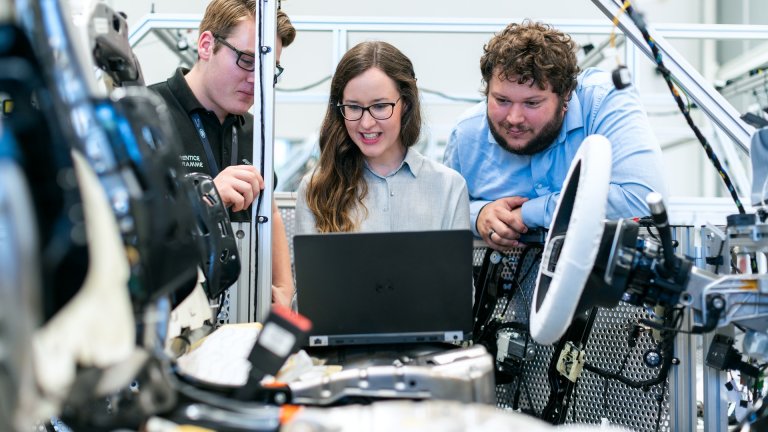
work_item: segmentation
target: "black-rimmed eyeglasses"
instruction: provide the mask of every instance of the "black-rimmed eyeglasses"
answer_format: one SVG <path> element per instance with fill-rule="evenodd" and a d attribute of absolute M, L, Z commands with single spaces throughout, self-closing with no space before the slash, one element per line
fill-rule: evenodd
<path fill-rule="evenodd" d="M 394 108 L 401 98 L 400 96 L 395 102 L 379 102 L 365 107 L 354 104 L 336 104 L 342 116 L 349 121 L 356 121 L 361 119 L 366 110 L 375 120 L 385 120 L 390 118 L 393 114 Z"/>
<path fill-rule="evenodd" d="M 275 84 L 277 84 L 279 80 L 279 78 L 282 74 L 284 71 L 284 66 L 283 68 L 280 64 L 276 64 L 275 66 L 274 83 Z"/>
<path fill-rule="evenodd" d="M 224 38 L 217 34 L 213 34 L 214 38 L 219 42 L 230 49 L 237 54 L 237 58 L 236 62 L 237 66 L 244 70 L 251 72 L 255 70 L 255 56 L 251 54 L 239 50 L 227 42 Z"/>

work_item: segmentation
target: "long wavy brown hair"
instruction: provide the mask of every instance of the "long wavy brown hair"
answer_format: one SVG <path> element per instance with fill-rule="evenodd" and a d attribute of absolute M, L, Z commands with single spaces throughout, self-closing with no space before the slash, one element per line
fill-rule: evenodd
<path fill-rule="evenodd" d="M 484 47 L 484 53 L 480 61 L 480 68 L 485 86 L 484 93 L 488 96 L 488 85 L 494 73 L 498 73 L 501 79 L 507 80 L 515 76 L 518 84 L 535 83 L 541 90 L 545 89 L 547 84 L 551 84 L 553 92 L 563 100 L 568 100 L 571 92 L 576 87 L 579 70 L 575 53 L 577 46 L 570 36 L 545 24 L 524 19 L 523 23 L 511 23 L 502 31 L 494 36 Z"/>
<path fill-rule="evenodd" d="M 406 148 L 415 144 L 419 138 L 421 126 L 421 115 L 419 97 L 413 65 L 409 58 L 391 44 L 379 41 L 368 41 L 357 44 L 346 53 L 338 64 L 332 80 L 327 110 L 320 130 L 319 143 L 321 152 L 320 159 L 309 181 L 306 196 L 308 206 L 314 215 L 318 232 L 346 232 L 356 230 L 360 221 L 354 218 L 356 208 L 360 208 L 363 216 L 368 214 L 363 201 L 368 192 L 367 185 L 364 179 L 364 157 L 347 132 L 344 119 L 336 105 L 343 99 L 343 92 L 348 82 L 371 68 L 378 68 L 394 81 L 400 93 L 402 102 L 400 141 Z"/>

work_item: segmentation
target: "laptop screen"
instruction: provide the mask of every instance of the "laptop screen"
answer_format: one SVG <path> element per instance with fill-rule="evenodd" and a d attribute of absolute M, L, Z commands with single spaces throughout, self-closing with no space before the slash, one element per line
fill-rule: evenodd
<path fill-rule="evenodd" d="M 472 233 L 467 230 L 448 231 L 395 232 L 375 233 L 345 233 L 298 235 L 294 237 L 294 257 L 299 311 L 313 322 L 313 328 L 306 345 L 348 345 L 382 343 L 423 342 L 466 340 L 471 338 L 472 294 Z"/>

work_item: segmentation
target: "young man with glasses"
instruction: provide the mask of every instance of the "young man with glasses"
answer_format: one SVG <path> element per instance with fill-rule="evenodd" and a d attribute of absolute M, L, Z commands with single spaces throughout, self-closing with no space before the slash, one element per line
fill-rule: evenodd
<path fill-rule="evenodd" d="M 167 81 L 150 86 L 165 100 L 182 145 L 181 164 L 191 172 L 203 172 L 211 175 L 223 202 L 230 210 L 231 221 L 251 221 L 249 210 L 264 187 L 264 182 L 256 167 L 252 166 L 253 117 L 248 111 L 254 102 L 255 72 L 257 61 L 255 47 L 255 0 L 213 0 L 207 7 L 199 28 L 198 45 L 198 59 L 191 69 L 179 68 Z M 273 301 L 289 307 L 294 290 L 285 228 L 279 211 L 273 201 L 272 205 L 273 249 Z M 283 47 L 293 42 L 296 32 L 284 11 L 278 11 L 275 54 L 278 64 Z M 275 78 L 282 72 L 282 67 L 277 68 Z"/>

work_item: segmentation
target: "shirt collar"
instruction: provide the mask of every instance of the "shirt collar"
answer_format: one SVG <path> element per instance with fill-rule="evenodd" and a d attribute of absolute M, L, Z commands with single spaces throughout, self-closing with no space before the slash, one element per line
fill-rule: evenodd
<path fill-rule="evenodd" d="M 558 143 L 565 141 L 567 134 L 574 130 L 579 129 L 584 127 L 584 116 L 583 116 L 581 103 L 574 90 L 571 95 L 571 99 L 568 102 L 568 108 L 565 114 L 563 127 L 561 127 L 560 133 L 557 139 Z"/>
<path fill-rule="evenodd" d="M 372 174 L 380 178 L 385 178 L 393 176 L 405 167 L 407 167 L 411 174 L 417 178 L 424 163 L 424 157 L 416 151 L 409 148 L 407 148 L 405 158 L 397 168 L 385 176 L 381 176 L 372 170 L 366 161 L 364 161 L 366 169 Z"/>
<path fill-rule="evenodd" d="M 169 88 L 187 113 L 189 115 L 200 111 L 208 113 L 208 111 L 199 101 L 194 94 L 186 81 L 184 77 L 190 70 L 186 68 L 180 67 L 168 81 Z M 236 121 L 240 126 L 245 124 L 245 118 L 241 115 L 228 114 L 224 122 L 225 125 L 232 121 Z"/>

